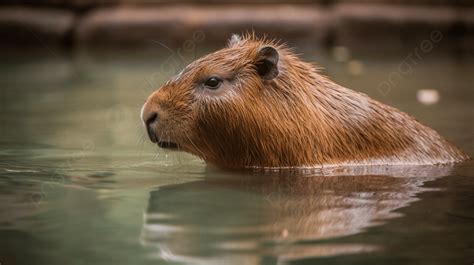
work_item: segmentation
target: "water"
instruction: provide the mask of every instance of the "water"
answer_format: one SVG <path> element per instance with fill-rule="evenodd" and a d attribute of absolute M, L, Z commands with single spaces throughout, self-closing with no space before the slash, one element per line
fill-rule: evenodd
<path fill-rule="evenodd" d="M 149 143 L 141 126 L 138 113 L 142 104 L 151 91 L 178 70 L 176 57 L 165 54 L 113 54 L 64 56 L 56 52 L 43 54 L 12 54 L 0 62 L 1 97 L 0 186 L 0 264 L 330 264 L 473 264 L 474 257 L 474 165 L 472 161 L 452 167 L 373 168 L 365 172 L 359 169 L 329 176 L 309 171 L 254 172 L 223 172 L 207 166 L 200 160 L 184 153 L 166 152 Z M 388 90 L 379 87 L 398 67 L 406 55 L 387 57 L 362 57 L 353 62 L 337 63 L 329 54 L 320 51 L 305 55 L 311 60 L 316 60 L 326 68 L 325 73 L 340 83 L 407 111 L 424 123 L 434 128 L 472 155 L 474 150 L 473 129 L 474 62 L 443 54 L 429 53 L 407 73 L 399 74 Z M 431 105 L 421 104 L 416 96 L 419 89 L 437 90 L 441 101 Z"/>

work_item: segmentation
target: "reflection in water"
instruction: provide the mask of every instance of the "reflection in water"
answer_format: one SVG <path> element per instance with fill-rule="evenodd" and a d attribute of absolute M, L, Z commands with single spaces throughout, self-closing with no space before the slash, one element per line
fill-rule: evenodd
<path fill-rule="evenodd" d="M 142 233 L 142 244 L 157 247 L 159 257 L 166 260 L 197 264 L 272 264 L 305 258 L 375 251 L 383 246 L 341 243 L 341 237 L 355 234 L 370 226 L 379 224 L 385 219 L 396 217 L 394 210 L 404 207 L 416 200 L 416 194 L 428 189 L 422 187 L 422 183 L 450 174 L 450 167 L 373 167 L 367 168 L 344 169 L 339 172 L 279 172 L 260 174 L 231 174 L 227 176 L 209 177 L 204 180 L 174 185 L 163 186 L 151 192 Z M 208 176 L 216 175 L 209 172 Z"/>
<path fill-rule="evenodd" d="M 135 49 L 132 54 L 120 53 L 86 59 L 79 55 L 61 58 L 29 54 L 11 54 L 16 60 L 0 64 L 0 162 L 0 263 L 7 265 L 120 264 L 146 265 L 173 264 L 180 259 L 183 263 L 226 264 L 272 264 L 308 257 L 333 256 L 325 259 L 298 260 L 295 264 L 471 264 L 474 228 L 474 165 L 472 160 L 455 173 L 427 184 L 443 191 L 419 194 L 423 182 L 444 174 L 443 169 L 395 169 L 366 172 L 337 172 L 335 177 L 321 177 L 316 173 L 303 172 L 244 175 L 205 171 L 202 161 L 183 153 L 166 153 L 147 142 L 138 114 L 145 98 L 179 68 L 163 73 L 161 65 L 170 54 L 138 54 Z M 432 53 L 417 65 L 416 72 L 403 80 L 387 94 L 379 90 L 379 86 L 407 55 L 388 57 L 380 53 L 370 57 L 358 57 L 364 66 L 363 79 L 347 74 L 346 64 L 336 63 L 323 50 L 307 53 L 307 59 L 327 66 L 325 73 L 343 85 L 359 89 L 370 96 L 408 112 L 458 144 L 472 156 L 474 149 L 472 118 L 474 67 L 473 60 L 458 61 L 449 55 Z M 437 104 L 425 105 L 418 102 L 414 90 L 436 88 L 443 98 Z M 387 224 L 364 230 L 396 215 L 395 209 L 414 201 L 416 196 L 424 199 L 403 209 L 404 217 L 390 220 Z M 150 252 L 171 261 L 149 259 Z M 161 187 L 149 194 L 150 187 Z"/>
<path fill-rule="evenodd" d="M 41 213 L 43 209 L 36 206 L 32 201 L 40 199 L 39 196 L 32 196 L 32 194 L 36 194 L 36 183 L 27 183 L 19 181 L 12 177 L 8 178 L 4 176 L 4 172 L 13 173 L 23 173 L 19 170 L 7 169 L 0 168 L 0 207 L 2 214 L 0 214 L 0 226 L 2 229 L 17 229 L 34 227 L 36 223 L 33 217 Z"/>

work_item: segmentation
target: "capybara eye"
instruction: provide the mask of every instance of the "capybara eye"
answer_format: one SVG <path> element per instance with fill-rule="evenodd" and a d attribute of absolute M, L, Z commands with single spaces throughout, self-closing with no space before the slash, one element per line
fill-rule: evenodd
<path fill-rule="evenodd" d="M 212 89 L 216 89 L 220 86 L 221 82 L 221 80 L 219 78 L 215 77 L 210 77 L 210 78 L 206 80 L 205 85 L 207 88 Z"/>

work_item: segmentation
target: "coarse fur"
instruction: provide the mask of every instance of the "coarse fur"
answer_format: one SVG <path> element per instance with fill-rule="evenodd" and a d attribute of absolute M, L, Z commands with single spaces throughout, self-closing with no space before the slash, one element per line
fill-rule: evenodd
<path fill-rule="evenodd" d="M 462 151 L 444 139 L 434 130 L 423 125 L 407 114 L 370 98 L 366 95 L 340 86 L 319 73 L 314 66 L 301 60 L 289 49 L 275 41 L 257 37 L 252 33 L 242 37 L 233 35 L 227 47 L 196 60 L 149 97 L 142 110 L 142 119 L 146 122 L 153 113 L 158 113 L 157 121 L 149 125 L 158 142 L 174 142 L 179 149 L 196 155 L 208 162 L 223 168 L 268 167 L 318 167 L 346 165 L 423 165 L 459 162 L 468 158 Z M 203 84 L 212 76 L 218 77 L 223 81 L 218 89 L 209 89 Z"/>

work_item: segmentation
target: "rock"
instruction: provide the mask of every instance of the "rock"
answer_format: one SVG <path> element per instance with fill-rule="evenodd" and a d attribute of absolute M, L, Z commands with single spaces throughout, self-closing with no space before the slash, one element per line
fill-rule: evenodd
<path fill-rule="evenodd" d="M 1 5 L 11 5 L 18 6 L 23 5 L 23 6 L 55 8 L 61 8 L 73 10 L 78 11 L 96 7 L 98 6 L 113 5 L 117 4 L 124 0 L 2 0 Z"/>
<path fill-rule="evenodd" d="M 99 9 L 88 14 L 79 25 L 77 38 L 81 46 L 91 47 L 98 46 L 152 46 L 165 45 L 172 48 L 190 48 L 197 43 L 209 46 L 222 46 L 232 33 L 239 33 L 253 30 L 257 33 L 280 39 L 291 40 L 293 45 L 304 46 L 313 46 L 323 43 L 329 31 L 330 24 L 328 18 L 320 8 L 313 6 L 289 6 L 285 5 L 257 6 L 244 5 L 231 7 L 225 6 L 183 6 L 141 7 L 131 6 Z"/>
<path fill-rule="evenodd" d="M 33 47 L 55 45 L 53 46 L 64 45 L 68 36 L 73 28 L 74 22 L 74 13 L 67 11 L 44 9 L 36 9 L 21 7 L 2 7 L 0 10 L 0 37 L 2 41 L 0 46 L 5 47 L 30 46 Z"/>
<path fill-rule="evenodd" d="M 461 13 L 460 20 L 461 21 L 458 26 L 459 34 L 459 50 L 460 54 L 467 53 L 474 56 L 474 7 L 469 9 L 463 9 Z"/>
<path fill-rule="evenodd" d="M 392 50 L 412 50 L 417 49 L 425 52 L 429 52 L 434 49 L 454 49 L 459 39 L 459 34 L 454 30 L 459 23 L 459 9 L 451 7 L 437 7 L 382 5 L 340 4 L 335 6 L 336 20 L 335 40 L 336 44 L 346 46 L 353 50 L 366 51 L 383 50 L 387 51 Z"/>
<path fill-rule="evenodd" d="M 472 0 L 334 0 L 335 3 L 346 4 L 370 4 L 368 5 L 375 4 L 393 5 L 420 6 L 472 6 L 473 4 Z"/>

